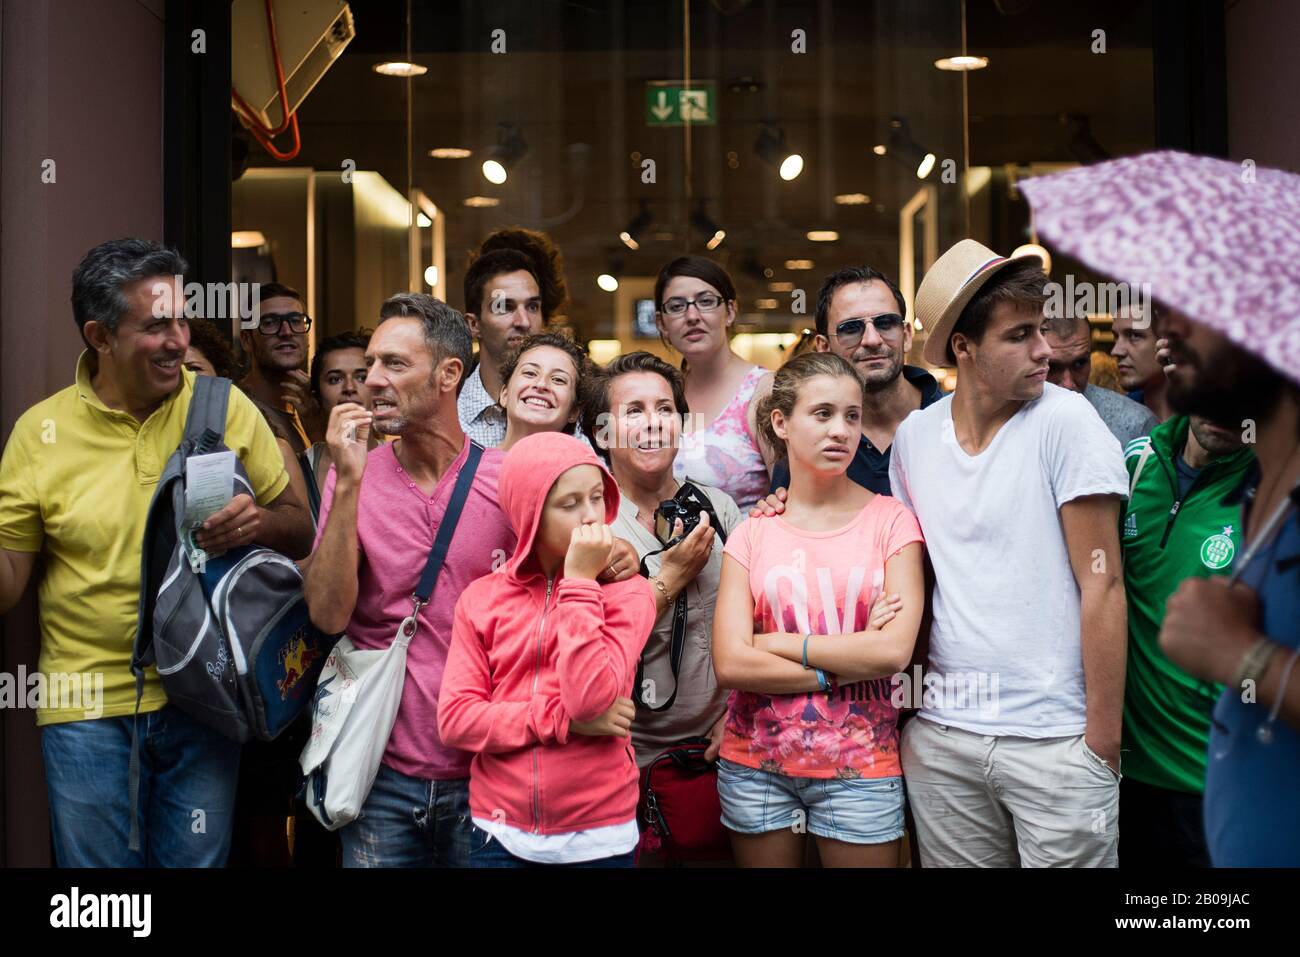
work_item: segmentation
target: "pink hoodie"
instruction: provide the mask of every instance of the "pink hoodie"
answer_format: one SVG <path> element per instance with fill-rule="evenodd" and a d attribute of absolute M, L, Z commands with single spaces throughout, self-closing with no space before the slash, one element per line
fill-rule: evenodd
<path fill-rule="evenodd" d="M 592 464 L 602 469 L 607 524 L 618 515 L 619 494 L 613 478 L 584 443 L 560 433 L 543 433 L 520 440 L 505 457 L 499 483 L 500 504 L 518 535 L 517 549 L 508 564 L 468 586 L 456 604 L 451 645 L 439 697 L 438 730 L 445 743 L 471 752 L 470 803 L 474 817 L 493 819 L 532 833 L 560 834 L 627 822 L 635 817 L 639 777 L 630 738 L 569 734 L 570 719 L 589 722 L 607 710 L 617 696 L 630 696 L 638 658 L 654 624 L 655 605 L 650 584 L 639 576 L 612 585 L 558 576 L 551 582 L 529 561 L 545 498 L 560 474 L 577 465 Z"/>

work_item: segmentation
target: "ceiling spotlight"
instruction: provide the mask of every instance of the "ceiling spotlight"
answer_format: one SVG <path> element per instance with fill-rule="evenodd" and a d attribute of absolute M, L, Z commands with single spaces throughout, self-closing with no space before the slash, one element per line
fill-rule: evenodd
<path fill-rule="evenodd" d="M 618 279 L 614 275 L 607 273 L 602 273 L 597 277 L 596 281 L 599 288 L 606 292 L 611 293 L 615 292 L 619 287 Z"/>
<path fill-rule="evenodd" d="M 837 231 L 831 230 L 811 230 L 806 233 L 806 237 L 809 241 L 818 242 L 833 242 L 839 240 L 839 235 Z"/>
<path fill-rule="evenodd" d="M 835 203 L 841 205 L 864 205 L 870 203 L 870 198 L 867 194 L 861 193 L 847 193 L 843 194 L 837 194 L 834 198 Z"/>
<path fill-rule="evenodd" d="M 717 248 L 724 240 L 726 236 L 726 231 L 708 216 L 702 203 L 691 218 L 691 225 L 706 238 L 706 249 L 711 251 Z"/>
<path fill-rule="evenodd" d="M 420 211 L 417 215 L 417 226 L 421 228 L 427 228 L 433 225 L 433 221 L 424 213 Z"/>
<path fill-rule="evenodd" d="M 430 157 L 441 159 L 463 159 L 472 156 L 471 150 L 465 148 L 455 147 L 441 147 L 432 149 L 429 152 Z"/>
<path fill-rule="evenodd" d="M 628 224 L 624 230 L 619 233 L 619 238 L 628 249 L 635 251 L 640 248 L 640 239 L 654 218 L 649 210 L 647 201 L 641 199 L 639 212 Z"/>
<path fill-rule="evenodd" d="M 438 267 L 435 265 L 429 265 L 424 271 L 424 278 L 426 283 L 431 287 L 436 287 L 438 280 Z"/>
<path fill-rule="evenodd" d="M 959 55 L 939 59 L 933 64 L 939 69 L 945 71 L 962 72 L 978 70 L 988 66 L 988 57 L 967 55 Z"/>
<path fill-rule="evenodd" d="M 496 197 L 492 197 L 477 195 L 468 197 L 463 200 L 463 205 L 470 208 L 486 208 L 498 206 L 501 200 Z"/>
<path fill-rule="evenodd" d="M 487 180 L 497 186 L 506 182 L 509 170 L 524 156 L 528 149 L 527 144 L 518 128 L 510 123 L 503 122 L 498 124 L 498 136 L 496 145 L 492 148 L 482 166 L 482 173 Z"/>
<path fill-rule="evenodd" d="M 764 123 L 753 148 L 760 158 L 778 171 L 781 178 L 786 181 L 791 181 L 798 177 L 803 170 L 804 160 L 800 154 L 792 152 L 787 148 L 784 130 L 778 126 Z"/>
<path fill-rule="evenodd" d="M 912 136 L 909 123 L 905 118 L 893 117 L 890 121 L 890 132 L 887 149 L 880 147 L 876 148 L 877 155 L 889 155 L 908 168 L 914 170 L 917 178 L 924 179 L 932 172 L 937 160 L 936 155 L 918 144 Z"/>
<path fill-rule="evenodd" d="M 412 77 L 427 74 L 428 67 L 406 61 L 388 61 L 372 65 L 373 71 L 382 75 L 400 77 Z"/>
<path fill-rule="evenodd" d="M 873 153 L 877 155 L 881 156 L 885 155 L 887 151 L 887 147 L 883 144 L 876 144 L 872 149 Z"/>

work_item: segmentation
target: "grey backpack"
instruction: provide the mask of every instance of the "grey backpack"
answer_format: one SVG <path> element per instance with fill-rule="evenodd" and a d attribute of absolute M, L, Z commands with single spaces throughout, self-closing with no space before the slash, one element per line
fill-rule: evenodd
<path fill-rule="evenodd" d="M 302 574 L 291 559 L 257 544 L 232 549 L 219 556 L 194 558 L 184 541 L 186 458 L 226 450 L 223 439 L 231 382 L 227 379 L 197 376 L 182 441 L 166 464 L 150 505 L 143 542 L 139 618 L 131 664 L 136 683 L 138 712 L 147 666 L 155 665 L 170 704 L 235 741 L 275 739 L 303 710 L 312 697 L 318 675 L 338 636 L 327 636 L 311 624 L 302 589 Z M 133 848 L 137 834 L 135 804 L 138 781 L 138 744 L 133 733 L 131 768 Z M 236 459 L 233 494 L 255 495 L 243 465 Z"/>

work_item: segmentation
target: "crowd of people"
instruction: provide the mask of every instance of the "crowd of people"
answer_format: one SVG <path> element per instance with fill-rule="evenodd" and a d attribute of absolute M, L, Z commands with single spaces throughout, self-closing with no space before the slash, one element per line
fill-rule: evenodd
<path fill-rule="evenodd" d="M 1290 681 L 1300 646 L 1300 371 L 1295 318 L 1233 336 L 1159 286 L 1155 306 L 1116 311 L 1114 356 L 1124 395 L 1091 382 L 1092 335 L 1086 317 L 1047 319 L 1044 264 L 1035 254 L 1006 258 L 969 238 L 945 251 L 922 278 L 914 315 L 885 271 L 862 264 L 826 276 L 817 297 L 812 345 L 771 372 L 734 351 L 737 289 L 719 262 L 688 254 L 663 265 L 653 288 L 657 323 L 672 360 L 635 350 L 598 367 L 564 324 L 563 260 L 547 236 L 513 227 L 489 236 L 465 271 L 462 311 L 421 292 L 392 295 L 359 330 L 319 340 L 308 365 L 309 318 L 301 293 L 278 282 L 262 286 L 257 326 L 240 332 L 241 361 L 215 326 L 149 291 L 187 267 L 176 253 L 148 240 L 114 240 L 92 249 L 73 274 L 72 312 L 86 344 L 73 385 L 29 409 L 8 436 L 0 472 L 0 611 L 15 605 L 40 559 L 41 671 L 105 675 L 101 715 L 47 703 L 39 712 L 54 851 L 60 866 L 203 866 L 340 862 L 345 866 L 626 867 L 695 862 L 755 867 L 1300 865 L 1300 680 Z M 160 469 L 180 441 L 196 375 L 233 379 L 225 436 L 252 484 L 204 523 L 199 544 L 216 549 L 258 543 L 298 561 L 312 624 L 368 650 L 392 643 L 443 520 L 456 521 L 433 601 L 419 607 L 394 727 L 360 815 L 333 838 L 294 799 L 309 713 L 277 740 L 237 746 L 169 702 L 157 673 L 149 673 L 139 705 L 129 663 L 137 620 L 144 521 Z M 141 851 L 128 850 L 130 740 L 139 707 Z M 907 359 L 920 329 L 926 365 L 957 369 L 954 392 Z M 1081 186 L 1036 196 L 1051 240 L 1050 204 L 1087 194 Z M 454 487 L 466 467 L 473 479 L 448 520 Z"/>

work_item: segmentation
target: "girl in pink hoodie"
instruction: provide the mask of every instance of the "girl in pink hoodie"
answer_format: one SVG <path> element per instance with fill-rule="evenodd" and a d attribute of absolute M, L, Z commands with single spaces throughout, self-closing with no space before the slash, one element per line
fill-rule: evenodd
<path fill-rule="evenodd" d="M 470 802 L 474 826 L 470 866 L 631 866 L 637 842 L 638 771 L 629 735 L 634 708 L 630 696 L 637 662 L 655 620 L 655 605 L 649 583 L 639 576 L 606 585 L 595 580 L 609 562 L 613 541 L 609 525 L 617 515 L 619 495 L 613 478 L 584 443 L 561 433 L 540 433 L 520 440 L 506 456 L 499 483 L 500 504 L 519 536 L 515 554 L 501 569 L 470 584 L 456 604 L 451 645 L 440 694 L 437 724 L 444 743 L 472 752 Z"/>

